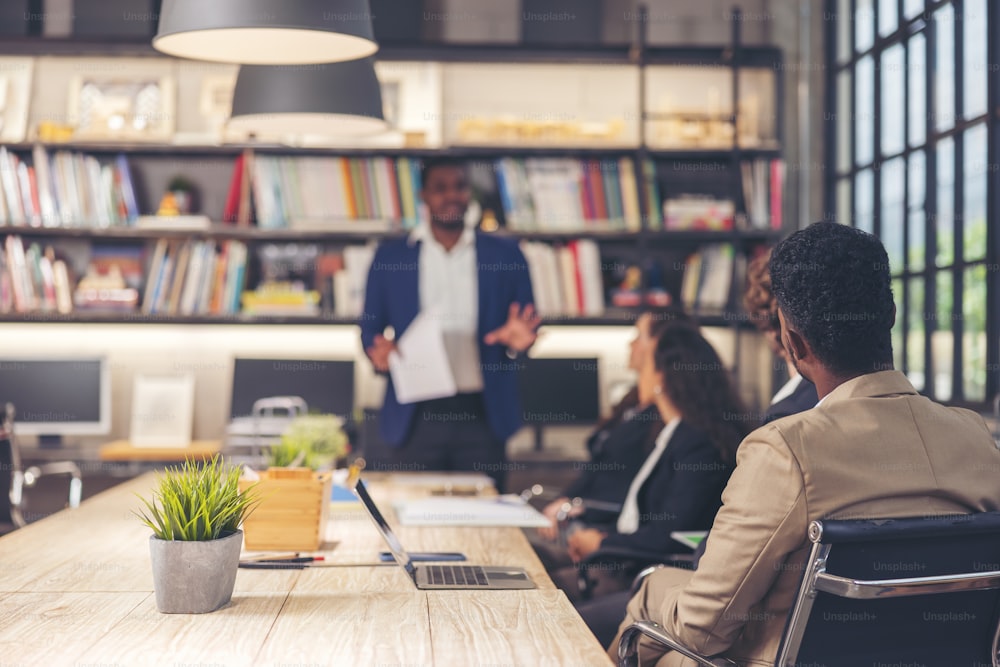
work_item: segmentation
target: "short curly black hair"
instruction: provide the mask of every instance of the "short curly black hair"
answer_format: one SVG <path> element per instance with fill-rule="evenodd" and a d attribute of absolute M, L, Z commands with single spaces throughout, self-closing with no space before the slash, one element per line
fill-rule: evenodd
<path fill-rule="evenodd" d="M 451 168 L 458 169 L 464 172 L 468 175 L 468 162 L 462 158 L 450 156 L 431 156 L 421 161 L 420 165 L 421 183 L 422 188 L 426 186 L 427 178 L 431 171 L 440 168 Z"/>
<path fill-rule="evenodd" d="M 832 372 L 844 375 L 891 369 L 893 360 L 891 334 L 895 313 L 887 253 L 878 238 L 861 230 L 833 222 L 817 222 L 793 234 L 778 244 L 772 253 L 769 265 L 772 292 L 784 317 L 807 341 L 820 361 Z"/>

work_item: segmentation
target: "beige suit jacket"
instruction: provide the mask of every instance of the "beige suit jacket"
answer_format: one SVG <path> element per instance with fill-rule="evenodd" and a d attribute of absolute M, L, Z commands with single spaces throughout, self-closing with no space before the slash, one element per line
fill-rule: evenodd
<path fill-rule="evenodd" d="M 679 640 L 703 654 L 721 654 L 743 664 L 772 665 L 808 554 L 807 528 L 812 520 L 936 515 L 1000 510 L 1000 454 L 981 416 L 968 410 L 943 407 L 919 395 L 900 371 L 886 371 L 861 376 L 836 387 L 817 408 L 772 422 L 748 435 L 739 448 L 737 466 L 723 495 L 724 505 L 714 521 L 705 553 L 696 572 L 680 577 L 654 598 L 663 600 L 660 611 L 646 610 Z M 660 664 L 674 664 L 678 656 L 670 656 Z"/>

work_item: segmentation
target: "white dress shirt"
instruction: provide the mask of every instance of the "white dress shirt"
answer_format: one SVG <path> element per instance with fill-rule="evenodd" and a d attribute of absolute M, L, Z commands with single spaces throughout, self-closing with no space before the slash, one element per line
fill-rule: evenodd
<path fill-rule="evenodd" d="M 773 405 L 788 397 L 793 394 L 800 384 L 803 378 L 800 374 L 796 373 L 793 377 L 784 384 L 774 396 L 769 403 Z"/>
<path fill-rule="evenodd" d="M 410 243 L 421 242 L 418 265 L 420 312 L 432 313 L 440 322 L 446 352 L 458 392 L 482 392 L 483 384 L 478 339 L 478 269 L 475 244 L 475 231 L 467 226 L 456 244 L 450 251 L 437 242 L 428 224 L 423 222 L 415 228 L 409 237 Z"/>
<path fill-rule="evenodd" d="M 654 448 L 645 460 L 631 483 L 616 525 L 617 532 L 621 534 L 631 534 L 638 530 L 640 523 L 640 515 L 637 498 L 639 491 L 657 465 L 660 459 L 681 420 L 680 417 L 675 417 L 661 430 L 656 439 Z"/>

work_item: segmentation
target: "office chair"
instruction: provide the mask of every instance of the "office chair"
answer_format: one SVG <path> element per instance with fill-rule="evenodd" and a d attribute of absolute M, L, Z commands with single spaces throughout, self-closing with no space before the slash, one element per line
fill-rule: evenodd
<path fill-rule="evenodd" d="M 0 426 L 0 535 L 10 532 L 25 525 L 23 513 L 23 492 L 25 488 L 30 488 L 42 477 L 54 475 L 70 475 L 69 487 L 68 504 L 72 509 L 79 506 L 82 494 L 82 475 L 77 465 L 70 461 L 53 462 L 22 469 L 21 460 L 14 433 L 15 407 L 7 402 Z"/>
<path fill-rule="evenodd" d="M 822 664 L 828 667 L 851 667 L 864 664 L 917 664 L 927 667 L 952 667 L 956 665 L 1000 666 L 1000 511 L 957 516 L 874 520 L 813 521 L 807 533 L 813 545 L 774 663 L 778 667 L 800 664 Z M 656 623 L 641 620 L 625 629 L 619 648 L 619 666 L 634 667 L 637 663 L 637 642 L 643 635 L 707 667 L 736 664 L 729 660 L 699 655 L 674 639 Z"/>

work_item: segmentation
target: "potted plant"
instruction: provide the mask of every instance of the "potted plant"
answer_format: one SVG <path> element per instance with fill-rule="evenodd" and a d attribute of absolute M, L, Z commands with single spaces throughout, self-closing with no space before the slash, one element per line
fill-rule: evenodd
<path fill-rule="evenodd" d="M 328 516 L 332 487 L 332 466 L 349 452 L 348 438 L 343 428 L 343 420 L 335 415 L 319 414 L 306 414 L 294 418 L 277 443 L 268 450 L 268 468 L 259 474 L 259 480 L 243 480 L 244 486 L 256 481 L 260 490 L 261 502 L 254 514 L 244 525 L 246 547 L 250 550 L 317 550 L 323 541 L 323 528 Z"/>
<path fill-rule="evenodd" d="M 237 572 L 243 534 L 240 525 L 252 512 L 257 502 L 256 491 L 239 485 L 240 469 L 223 465 L 218 455 L 202 466 L 188 459 L 181 467 L 168 468 L 159 479 L 151 499 L 141 498 L 144 507 L 135 514 L 154 532 L 149 540 L 157 608 L 162 613 L 207 613 L 226 605 L 231 599 Z"/>

